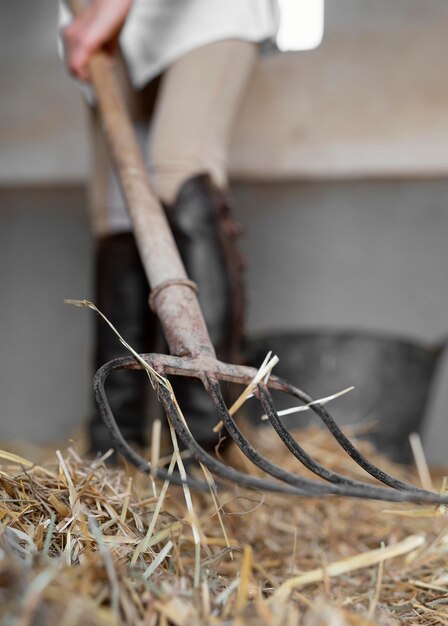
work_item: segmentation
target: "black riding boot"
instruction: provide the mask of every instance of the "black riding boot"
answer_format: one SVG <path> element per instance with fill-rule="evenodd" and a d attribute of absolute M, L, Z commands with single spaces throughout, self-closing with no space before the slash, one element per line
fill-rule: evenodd
<path fill-rule="evenodd" d="M 243 260 L 235 245 L 235 239 L 242 230 L 231 218 L 228 196 L 212 184 L 208 175 L 199 175 L 187 181 L 181 188 L 174 204 L 165 209 L 188 276 L 197 284 L 199 301 L 211 339 L 220 361 L 239 362 L 243 330 L 244 301 L 243 278 Z M 194 438 L 206 449 L 212 450 L 218 442 L 218 436 L 213 432 L 213 428 L 219 420 L 207 394 L 201 384 L 185 378 L 175 377 L 172 381 L 176 396 Z"/>
<path fill-rule="evenodd" d="M 121 233 L 105 237 L 97 241 L 95 276 L 95 303 L 117 329 L 126 341 L 139 352 L 153 351 L 156 331 L 156 319 L 149 309 L 148 304 L 149 285 L 143 269 L 132 233 Z M 121 370 L 111 374 L 106 385 L 107 396 L 121 432 L 129 444 L 145 445 L 145 416 L 149 381 L 145 373 L 140 371 Z M 127 351 L 101 317 L 97 316 L 95 330 L 95 363 L 96 369 L 113 358 L 128 355 Z M 92 418 L 89 424 L 89 440 L 91 452 L 104 452 L 113 446 L 110 436 L 98 412 Z"/>

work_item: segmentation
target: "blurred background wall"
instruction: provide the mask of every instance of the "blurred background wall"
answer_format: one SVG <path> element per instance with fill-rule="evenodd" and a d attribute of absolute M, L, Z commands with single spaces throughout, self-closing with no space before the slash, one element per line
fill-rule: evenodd
<path fill-rule="evenodd" d="M 448 88 L 446 78 L 448 6 L 444 0 L 332 0 L 327 2 L 324 43 L 316 51 L 263 57 L 242 109 L 232 152 L 233 189 L 247 233 L 243 245 L 249 260 L 250 304 L 248 326 L 252 334 L 270 329 L 354 328 L 379 330 L 436 343 L 448 334 L 447 246 L 448 220 Z M 2 295 L 0 334 L 0 440 L 22 439 L 42 443 L 66 439 L 88 415 L 91 383 L 90 356 L 92 312 L 62 305 L 63 298 L 91 298 L 91 243 L 87 219 L 85 186 L 89 165 L 82 104 L 77 88 L 67 79 L 56 54 L 55 30 L 58 13 L 55 0 L 21 1 L 0 4 L 0 271 Z M 443 365 L 430 407 L 425 440 L 426 453 L 433 462 L 446 463 L 448 396 L 448 369 Z M 323 389 L 323 395 L 337 390 Z"/>

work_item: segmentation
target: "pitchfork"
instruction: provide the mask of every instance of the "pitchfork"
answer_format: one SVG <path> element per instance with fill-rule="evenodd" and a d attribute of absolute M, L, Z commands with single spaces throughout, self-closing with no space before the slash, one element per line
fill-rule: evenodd
<path fill-rule="evenodd" d="M 197 298 L 197 287 L 187 276 L 164 212 L 151 189 L 143 159 L 113 69 L 105 55 L 99 51 L 90 61 L 90 70 L 104 131 L 129 210 L 139 251 L 151 288 L 150 305 L 160 320 L 171 354 L 143 354 L 139 357 L 161 376 L 184 376 L 200 380 L 211 398 L 217 417 L 224 425 L 228 434 L 250 461 L 277 480 L 267 479 L 237 471 L 206 452 L 191 435 L 175 398 L 169 387 L 156 383 L 158 397 L 170 422 L 181 440 L 197 461 L 205 466 L 216 476 L 248 488 L 309 497 L 344 496 L 393 501 L 428 502 L 442 504 L 448 503 L 448 497 L 424 490 L 393 477 L 369 462 L 343 433 L 322 405 L 313 403 L 311 407 L 346 453 L 370 475 L 388 487 L 383 487 L 361 482 L 328 470 L 309 455 L 284 427 L 276 411 L 269 389 L 273 388 L 289 394 L 295 400 L 307 404 L 314 401 L 309 395 L 274 375 L 257 385 L 256 395 L 273 428 L 294 456 L 305 466 L 323 480 L 304 478 L 283 469 L 258 453 L 244 435 L 228 411 L 220 389 L 220 381 L 248 385 L 258 373 L 252 368 L 218 361 L 207 331 Z M 101 414 L 119 452 L 141 470 L 178 484 L 183 483 L 182 478 L 163 469 L 154 468 L 131 448 L 121 434 L 110 408 L 104 388 L 106 379 L 112 371 L 122 369 L 142 369 L 142 363 L 133 357 L 124 357 L 108 362 L 95 374 L 94 387 Z M 188 484 L 199 489 L 209 489 L 208 483 L 189 477 Z M 75 13 L 82 9 L 75 0 L 69 0 Z"/>

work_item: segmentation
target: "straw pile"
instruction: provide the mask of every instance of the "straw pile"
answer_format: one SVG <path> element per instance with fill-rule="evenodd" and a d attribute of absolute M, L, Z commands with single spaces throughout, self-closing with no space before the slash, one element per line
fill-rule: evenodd
<path fill-rule="evenodd" d="M 7 453 L 0 453 L 0 624 L 19 626 L 58 624 L 62 626 L 139 625 L 253 624 L 294 625 L 448 624 L 448 529 L 443 509 L 338 499 L 304 500 L 232 489 L 219 493 L 220 516 L 211 496 L 192 494 L 192 508 L 185 505 L 183 490 L 170 486 L 163 500 L 162 485 L 153 485 L 150 477 L 124 469 L 113 469 L 101 461 L 82 460 L 73 447 L 39 467 Z M 333 468 L 359 476 L 351 461 L 318 429 L 308 429 L 297 435 L 312 453 Z M 290 469 L 298 470 L 295 460 L 285 456 L 282 443 L 267 429 L 259 429 L 253 437 L 258 448 Z M 383 467 L 403 475 L 403 470 L 379 459 Z"/>

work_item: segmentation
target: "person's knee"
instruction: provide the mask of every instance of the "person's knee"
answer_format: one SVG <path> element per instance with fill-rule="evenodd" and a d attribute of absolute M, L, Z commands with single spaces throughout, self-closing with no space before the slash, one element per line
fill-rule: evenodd
<path fill-rule="evenodd" d="M 160 199 L 165 204 L 170 205 L 176 200 L 179 191 L 185 182 L 200 174 L 208 174 L 215 185 L 221 188 L 226 186 L 225 166 L 218 161 L 208 157 L 198 152 L 196 153 L 192 152 L 183 154 L 180 152 L 154 151 L 151 166 L 151 176 L 155 191 Z"/>

